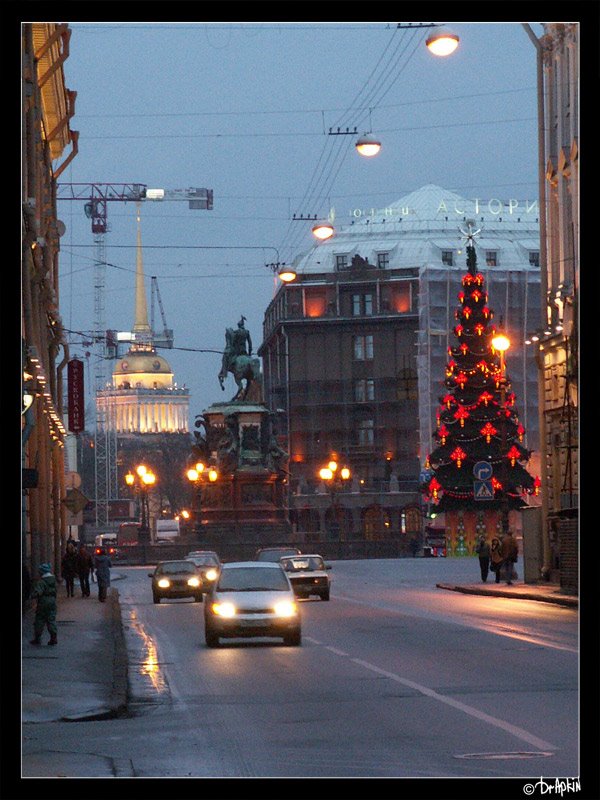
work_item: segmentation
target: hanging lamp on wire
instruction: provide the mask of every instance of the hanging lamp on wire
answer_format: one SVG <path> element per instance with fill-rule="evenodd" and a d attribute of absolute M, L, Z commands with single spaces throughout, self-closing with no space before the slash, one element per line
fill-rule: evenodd
<path fill-rule="evenodd" d="M 356 142 L 355 145 L 357 152 L 364 157 L 372 157 L 378 154 L 381 149 L 381 143 L 378 137 L 374 136 L 372 132 L 371 115 L 371 109 L 369 109 L 369 132 L 364 133 Z"/>
<path fill-rule="evenodd" d="M 426 45 L 433 54 L 441 57 L 449 55 L 455 51 L 459 43 L 459 39 L 458 35 L 447 29 L 443 28 L 438 28 L 426 39 Z"/>

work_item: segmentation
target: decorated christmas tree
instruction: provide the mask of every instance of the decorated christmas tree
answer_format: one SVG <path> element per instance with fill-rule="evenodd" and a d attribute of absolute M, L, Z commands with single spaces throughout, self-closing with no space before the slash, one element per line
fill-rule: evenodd
<path fill-rule="evenodd" d="M 426 499 L 433 504 L 437 513 L 456 510 L 473 511 L 501 510 L 508 519 L 508 511 L 525 506 L 524 494 L 538 494 L 540 481 L 529 473 L 523 465 L 530 459 L 530 452 L 523 444 L 525 431 L 518 418 L 515 403 L 499 342 L 492 343 L 499 332 L 492 323 L 493 311 L 488 307 L 483 275 L 478 273 L 473 234 L 469 231 L 467 238 L 467 271 L 462 280 L 462 291 L 457 295 L 461 305 L 455 313 L 457 324 L 454 329 L 457 343 L 448 349 L 449 359 L 446 367 L 445 394 L 439 398 L 435 448 L 427 458 L 426 467 L 429 476 L 424 486 Z"/>

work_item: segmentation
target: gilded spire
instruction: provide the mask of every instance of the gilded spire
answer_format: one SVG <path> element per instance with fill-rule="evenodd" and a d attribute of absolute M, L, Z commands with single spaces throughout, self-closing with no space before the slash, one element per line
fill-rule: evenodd
<path fill-rule="evenodd" d="M 136 334 L 152 334 L 148 319 L 147 303 L 145 291 L 141 236 L 141 228 L 140 205 L 138 202 L 137 207 L 137 240 L 136 263 L 135 313 L 135 320 L 133 330 Z"/>

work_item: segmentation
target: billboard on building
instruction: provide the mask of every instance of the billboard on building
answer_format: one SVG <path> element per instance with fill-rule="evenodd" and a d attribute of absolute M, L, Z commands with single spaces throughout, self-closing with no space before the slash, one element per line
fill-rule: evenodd
<path fill-rule="evenodd" d="M 85 426 L 84 403 L 84 365 L 82 361 L 77 359 L 71 359 L 68 363 L 67 373 L 68 377 L 68 427 L 70 432 L 77 433 L 83 431 Z"/>

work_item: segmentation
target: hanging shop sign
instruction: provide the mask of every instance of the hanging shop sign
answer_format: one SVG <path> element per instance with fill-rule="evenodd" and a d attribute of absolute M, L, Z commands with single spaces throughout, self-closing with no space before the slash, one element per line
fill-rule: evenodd
<path fill-rule="evenodd" d="M 84 365 L 82 361 L 77 359 L 71 359 L 68 363 L 67 371 L 68 379 L 68 427 L 70 432 L 78 433 L 84 430 L 85 423 L 84 406 Z"/>

